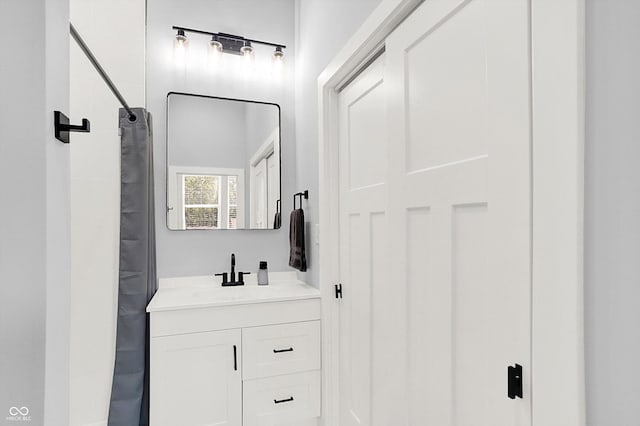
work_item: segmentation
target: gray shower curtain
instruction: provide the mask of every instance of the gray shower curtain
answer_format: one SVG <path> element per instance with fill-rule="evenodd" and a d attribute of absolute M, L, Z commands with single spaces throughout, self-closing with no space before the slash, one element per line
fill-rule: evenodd
<path fill-rule="evenodd" d="M 121 205 L 120 228 L 119 283 L 116 345 L 116 354 L 108 421 L 108 426 L 148 426 L 149 408 L 149 320 L 145 310 L 157 287 L 156 270 L 152 134 L 151 129 L 151 117 L 143 108 L 133 108 L 137 121 L 131 122 L 126 111 L 120 108 L 119 119 L 121 134 Z"/>

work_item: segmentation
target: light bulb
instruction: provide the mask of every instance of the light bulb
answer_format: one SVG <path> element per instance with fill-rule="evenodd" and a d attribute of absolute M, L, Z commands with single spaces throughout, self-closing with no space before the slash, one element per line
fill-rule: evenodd
<path fill-rule="evenodd" d="M 281 73 L 284 67 L 284 54 L 282 50 L 282 47 L 278 46 L 277 46 L 273 54 L 273 63 L 274 69 L 277 73 Z"/>
<path fill-rule="evenodd" d="M 281 62 L 281 64 L 284 60 L 284 54 L 281 46 L 277 46 L 274 51 L 273 56 L 274 62 Z"/>
<path fill-rule="evenodd" d="M 249 68 L 253 66 L 254 58 L 254 50 L 249 41 L 245 41 L 245 43 L 243 47 L 241 47 L 240 51 L 242 55 L 244 60 L 245 66 Z"/>
<path fill-rule="evenodd" d="M 213 35 L 211 40 L 208 44 L 208 57 L 210 65 L 215 66 L 220 60 L 222 56 L 223 50 L 223 45 L 218 39 L 216 35 Z"/>
<path fill-rule="evenodd" d="M 181 66 L 185 64 L 188 46 L 188 40 L 183 29 L 179 29 L 177 33 L 176 37 L 174 41 L 174 58 L 177 64 Z"/>

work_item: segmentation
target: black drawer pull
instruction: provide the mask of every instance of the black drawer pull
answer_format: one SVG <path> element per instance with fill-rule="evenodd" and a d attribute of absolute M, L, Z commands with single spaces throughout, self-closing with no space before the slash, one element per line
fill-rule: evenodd
<path fill-rule="evenodd" d="M 290 402 L 294 401 L 294 399 L 295 398 L 291 397 L 290 398 L 282 400 L 274 400 L 274 403 L 277 404 L 283 403 Z"/>
<path fill-rule="evenodd" d="M 280 350 L 274 349 L 273 352 L 276 353 L 292 352 L 294 349 L 291 347 L 287 349 L 278 349 Z"/>

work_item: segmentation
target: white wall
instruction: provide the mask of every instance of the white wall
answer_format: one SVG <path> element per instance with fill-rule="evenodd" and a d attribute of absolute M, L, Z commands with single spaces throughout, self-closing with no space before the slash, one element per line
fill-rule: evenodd
<path fill-rule="evenodd" d="M 69 423 L 69 417 L 70 379 L 69 381 L 70 361 L 69 340 L 71 276 L 70 268 L 71 258 L 70 230 L 71 226 L 70 211 L 70 158 L 69 147 L 59 143 L 52 135 L 53 121 L 52 110 L 69 111 L 69 64 L 67 59 L 69 54 L 68 41 L 70 37 L 68 32 L 69 4 L 67 0 L 48 0 L 44 2 L 45 8 L 45 46 L 46 56 L 45 73 L 46 94 L 44 111 L 45 123 L 46 182 L 42 185 L 46 188 L 46 251 L 47 256 L 46 269 L 46 345 L 45 371 L 45 426 L 53 426 Z M 28 52 L 32 51 L 33 46 L 29 46 Z M 23 241 L 30 241 L 23 235 Z"/>
<path fill-rule="evenodd" d="M 72 39 L 71 43 L 71 120 L 75 123 L 86 117 L 91 121 L 91 134 L 72 133 L 71 156 L 72 244 L 71 355 L 71 426 L 106 424 L 115 356 L 115 336 L 118 276 L 120 184 L 120 138 L 118 134 L 118 112 L 120 105 Z M 144 72 L 145 56 L 145 0 L 71 0 L 71 21 L 132 107 L 144 106 L 145 98 Z"/>
<path fill-rule="evenodd" d="M 380 2 L 380 0 L 296 0 L 297 25 L 296 32 L 296 55 L 297 59 L 296 72 L 296 173 L 297 189 L 310 191 L 309 199 L 302 204 L 305 210 L 308 272 L 299 274 L 302 279 L 316 286 L 321 285 L 318 281 L 318 249 L 316 243 L 316 225 L 319 219 L 318 198 L 319 174 L 318 151 L 318 136 L 317 79 L 319 75 Z"/>
<path fill-rule="evenodd" d="M 0 93 L 0 181 L 4 182 L 0 190 L 0 420 L 3 424 L 16 423 L 6 419 L 12 406 L 29 408 L 30 425 L 59 425 L 68 423 L 68 380 L 69 358 L 68 348 L 69 258 L 69 147 L 55 140 L 53 134 L 53 110 L 68 111 L 68 65 L 66 59 L 68 51 L 68 4 L 62 0 L 33 1 L 8 0 L 0 2 L 0 37 L 6 41 L 0 48 Z"/>
<path fill-rule="evenodd" d="M 638 163 L 640 155 L 640 1 L 587 0 L 587 125 L 586 158 L 585 278 L 587 421 L 589 426 L 634 426 L 640 424 L 640 370 L 636 367 L 640 356 L 640 170 Z"/>
<path fill-rule="evenodd" d="M 239 270 L 257 271 L 259 260 L 267 260 L 271 271 L 288 270 L 288 217 L 283 218 L 283 227 L 279 230 L 190 231 L 169 231 L 166 226 L 166 97 L 168 92 L 174 91 L 276 103 L 281 106 L 282 122 L 282 171 L 284 212 L 293 206 L 288 196 L 295 191 L 294 90 L 293 72 L 295 64 L 294 29 L 294 0 L 242 0 L 238 1 L 206 0 L 148 0 L 147 9 L 147 67 L 148 108 L 154 117 L 154 132 L 158 273 L 160 277 L 187 275 L 206 275 L 229 270 L 230 254 L 235 252 Z M 173 42 L 176 33 L 170 28 L 175 25 L 240 35 L 252 38 L 287 44 L 284 75 L 281 79 L 272 78 L 266 66 L 252 76 L 246 76 L 236 66 L 241 57 L 224 54 L 222 71 L 214 72 L 206 67 L 206 36 L 190 36 L 190 59 L 186 68 L 177 68 L 173 56 Z M 272 50 L 256 47 L 256 60 L 264 60 L 270 65 Z"/>

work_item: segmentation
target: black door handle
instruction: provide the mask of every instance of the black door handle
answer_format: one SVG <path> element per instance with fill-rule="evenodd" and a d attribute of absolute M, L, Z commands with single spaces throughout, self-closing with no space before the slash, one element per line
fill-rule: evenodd
<path fill-rule="evenodd" d="M 291 397 L 290 398 L 282 400 L 274 400 L 274 404 L 278 404 L 282 403 L 291 402 L 295 400 L 293 399 L 295 398 Z"/>
<path fill-rule="evenodd" d="M 235 345 L 233 345 L 234 361 L 234 371 L 237 371 L 237 346 Z"/>
<path fill-rule="evenodd" d="M 292 352 L 294 349 L 291 347 L 287 349 L 279 349 L 281 350 L 274 349 L 273 352 L 276 353 Z"/>
<path fill-rule="evenodd" d="M 508 398 L 513 399 L 518 398 L 522 399 L 523 395 L 522 370 L 522 366 L 518 364 L 513 365 L 515 366 L 508 366 Z"/>

